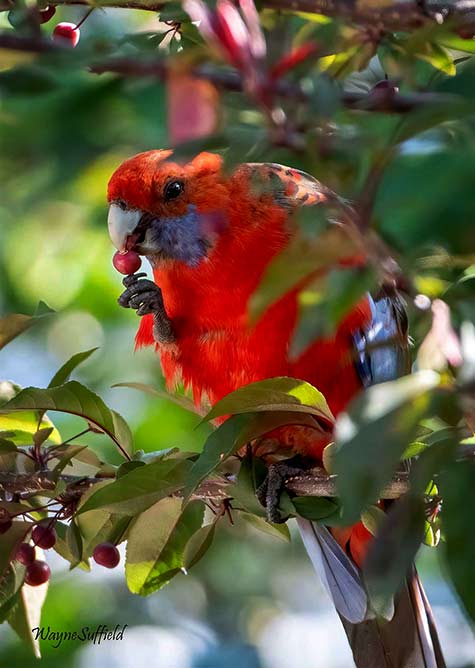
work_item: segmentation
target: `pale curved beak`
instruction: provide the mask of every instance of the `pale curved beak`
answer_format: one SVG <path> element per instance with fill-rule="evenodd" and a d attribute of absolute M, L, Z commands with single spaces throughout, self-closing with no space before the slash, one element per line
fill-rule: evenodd
<path fill-rule="evenodd" d="M 109 208 L 108 219 L 108 224 L 109 234 L 113 244 L 119 251 L 123 252 L 127 250 L 127 241 L 129 236 L 133 234 L 142 216 L 142 211 L 134 209 L 124 210 L 117 205 L 112 203 Z"/>

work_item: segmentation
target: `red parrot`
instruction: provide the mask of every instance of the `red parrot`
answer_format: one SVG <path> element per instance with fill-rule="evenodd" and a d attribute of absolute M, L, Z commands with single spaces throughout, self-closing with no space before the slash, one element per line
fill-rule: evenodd
<path fill-rule="evenodd" d="M 396 302 L 384 293 L 376 301 L 368 294 L 342 322 L 333 337 L 316 339 L 296 360 L 290 359 L 289 347 L 297 322 L 300 285 L 270 306 L 255 326 L 250 324 L 248 313 L 249 300 L 259 284 L 270 262 L 291 242 L 297 231 L 294 213 L 301 207 L 315 207 L 338 198 L 331 190 L 305 172 L 272 163 L 246 163 L 227 174 L 218 155 L 203 152 L 186 164 L 174 159 L 171 150 L 153 150 L 135 156 L 121 164 L 108 182 L 109 232 L 116 249 L 145 255 L 153 268 L 154 282 L 139 273 L 126 277 L 119 303 L 142 316 L 135 346 L 155 345 L 169 387 L 180 381 L 192 389 L 196 403 L 207 397 L 211 404 L 245 384 L 281 375 L 308 380 L 323 393 L 336 416 L 364 386 L 397 377 L 402 353 L 396 345 L 375 348 L 370 356 L 365 344 L 393 339 L 401 329 L 401 310 Z M 298 523 L 307 551 L 333 600 L 345 628 L 358 668 L 441 668 L 444 664 L 430 611 L 416 572 L 410 575 L 395 602 L 395 613 L 390 623 L 374 619 L 367 612 L 367 597 L 358 569 L 371 536 L 362 524 L 332 533 L 322 526 L 299 518 Z M 328 442 L 309 427 L 286 427 L 272 434 L 289 450 L 289 458 L 298 453 L 320 463 L 323 449 Z M 340 259 L 340 265 L 365 263 L 360 250 Z"/>

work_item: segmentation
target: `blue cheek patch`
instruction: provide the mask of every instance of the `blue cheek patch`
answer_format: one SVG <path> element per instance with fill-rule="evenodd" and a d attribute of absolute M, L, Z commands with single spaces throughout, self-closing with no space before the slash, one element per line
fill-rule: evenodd
<path fill-rule="evenodd" d="M 206 254 L 210 244 L 206 237 L 202 218 L 194 205 L 190 205 L 186 214 L 182 216 L 169 218 L 158 221 L 153 225 L 153 238 L 165 256 L 182 261 L 191 266 L 196 266 Z"/>

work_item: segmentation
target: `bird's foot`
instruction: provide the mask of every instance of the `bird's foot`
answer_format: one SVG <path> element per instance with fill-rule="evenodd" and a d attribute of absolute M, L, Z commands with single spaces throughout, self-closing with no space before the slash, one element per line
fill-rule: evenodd
<path fill-rule="evenodd" d="M 272 523 L 284 523 L 288 518 L 283 516 L 279 507 L 281 495 L 285 488 L 286 480 L 290 477 L 300 474 L 302 469 L 283 462 L 269 465 L 268 473 L 263 483 L 257 488 L 256 493 L 258 500 L 265 507 L 267 520 Z"/>
<path fill-rule="evenodd" d="M 126 276 L 122 281 L 125 289 L 118 299 L 118 302 L 122 307 L 135 309 L 139 316 L 153 314 L 154 318 L 154 325 L 153 332 L 156 342 L 161 344 L 166 343 L 174 343 L 175 337 L 171 322 L 167 315 L 164 304 L 161 289 L 152 281 L 146 278 L 146 274 L 144 272 Z"/>

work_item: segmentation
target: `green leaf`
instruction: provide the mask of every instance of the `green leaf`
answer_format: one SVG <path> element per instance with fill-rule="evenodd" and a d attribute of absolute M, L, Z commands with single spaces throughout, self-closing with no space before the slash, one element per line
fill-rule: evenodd
<path fill-rule="evenodd" d="M 216 529 L 216 521 L 213 522 L 202 527 L 192 536 L 185 547 L 183 559 L 183 566 L 185 570 L 188 570 L 201 560 L 201 559 L 209 549 L 213 541 Z"/>
<path fill-rule="evenodd" d="M 204 411 L 195 405 L 192 400 L 187 397 L 174 394 L 158 389 L 148 384 L 136 382 L 125 382 L 112 385 L 113 388 L 120 387 L 125 387 L 135 389 L 155 397 L 169 401 L 192 413 L 200 415 L 204 415 Z"/>
<path fill-rule="evenodd" d="M 46 598 L 49 581 L 34 587 L 25 584 L 23 585 L 18 601 L 8 615 L 8 621 L 10 625 L 20 638 L 31 647 L 36 658 L 41 658 L 39 641 L 33 631 L 36 628 L 41 626 L 41 609 Z"/>
<path fill-rule="evenodd" d="M 313 521 L 321 521 L 326 520 L 333 516 L 338 515 L 340 509 L 340 505 L 337 499 L 321 497 L 316 497 L 309 496 L 305 497 L 298 497 L 292 498 L 292 502 L 299 516 L 300 516 Z"/>
<path fill-rule="evenodd" d="M 349 237 L 339 228 L 332 226 L 313 239 L 302 237 L 297 237 L 278 255 L 269 264 L 257 289 L 250 300 L 250 313 L 251 319 L 254 323 L 261 317 L 267 308 L 300 284 L 304 278 L 314 274 L 320 269 L 333 266 L 340 260 L 346 257 L 350 257 L 361 251 Z M 288 271 L 291 266 L 293 271 Z"/>
<path fill-rule="evenodd" d="M 439 44 L 434 42 L 430 43 L 425 43 L 423 52 L 419 52 L 414 54 L 419 58 L 431 64 L 435 68 L 450 76 L 454 76 L 456 73 L 456 68 L 451 55 Z"/>
<path fill-rule="evenodd" d="M 368 290 L 375 286 L 376 278 L 373 270 L 369 268 L 341 268 L 332 270 L 321 279 L 299 293 L 299 319 L 292 338 L 290 353 L 292 360 L 297 358 L 318 338 L 331 336 L 335 331 L 338 325 Z"/>
<path fill-rule="evenodd" d="M 32 527 L 32 523 L 16 520 L 14 520 L 10 529 L 1 536 L 0 545 L 0 579 L 3 573 L 4 574 L 15 555 L 19 546 L 24 540 L 26 536 Z"/>
<path fill-rule="evenodd" d="M 428 447 L 427 443 L 420 441 L 413 441 L 404 451 L 401 457 L 401 461 L 402 460 L 410 459 L 419 455 Z"/>
<path fill-rule="evenodd" d="M 376 536 L 386 516 L 386 514 L 382 509 L 377 506 L 371 506 L 364 510 L 361 516 L 361 520 L 366 529 L 374 536 Z"/>
<path fill-rule="evenodd" d="M 167 498 L 161 500 L 140 515 L 133 524 L 129 532 L 127 545 L 125 570 L 127 584 L 131 592 L 145 596 L 163 587 L 170 579 L 184 568 L 184 551 L 189 540 L 201 526 L 204 513 L 204 504 L 200 501 L 192 501 L 183 510 L 180 498 Z"/>
<path fill-rule="evenodd" d="M 26 567 L 14 560 L 3 574 L 0 580 L 0 624 L 7 620 L 10 613 L 14 606 L 18 603 L 20 596 L 20 591 L 23 583 Z"/>
<path fill-rule="evenodd" d="M 253 527 L 258 530 L 286 542 L 290 542 L 290 533 L 286 523 L 270 523 L 263 518 L 250 513 L 242 512 L 239 514 L 243 519 Z"/>
<path fill-rule="evenodd" d="M 0 350 L 8 344 L 12 340 L 41 320 L 46 316 L 50 315 L 55 312 L 42 302 L 40 302 L 37 308 L 35 315 L 31 316 L 20 314 L 12 314 L 0 318 Z"/>
<path fill-rule="evenodd" d="M 244 445 L 254 439 L 280 426 L 296 424 L 302 424 L 315 427 L 315 422 L 306 413 L 276 412 L 268 413 L 246 413 L 235 415 L 229 418 L 208 437 L 201 454 L 192 467 L 183 492 L 186 502 L 200 483 L 220 464 L 228 457 L 235 453 Z"/>
<path fill-rule="evenodd" d="M 464 39 L 454 34 L 446 34 L 440 38 L 440 43 L 443 47 L 454 50 L 461 51 L 468 53 L 475 53 L 475 39 Z"/>
<path fill-rule="evenodd" d="M 80 565 L 84 570 L 90 570 L 87 560 L 82 561 L 82 540 L 80 532 L 74 520 L 71 520 L 70 524 L 66 524 L 62 522 L 56 522 L 55 527 L 57 538 L 54 549 L 60 556 L 70 563 L 70 568 Z"/>
<path fill-rule="evenodd" d="M 246 457 L 243 460 L 238 474 L 237 481 L 232 487 L 230 494 L 235 502 L 237 502 L 238 509 L 242 508 L 249 513 L 263 517 L 265 517 L 265 509 L 259 502 L 256 495 L 256 490 L 265 479 L 268 470 L 263 461 L 254 457 Z M 233 503 L 233 507 L 237 504 L 236 503 Z"/>
<path fill-rule="evenodd" d="M 18 449 L 12 441 L 6 439 L 0 438 L 0 454 L 6 454 L 15 452 L 19 452 Z"/>
<path fill-rule="evenodd" d="M 434 475 L 445 468 L 448 463 L 455 457 L 457 446 L 459 442 L 454 432 L 446 434 L 445 438 L 431 444 L 418 458 L 412 465 L 410 475 L 410 484 L 412 493 L 429 495 L 427 488 Z"/>
<path fill-rule="evenodd" d="M 44 415 L 39 424 L 39 413 L 32 411 L 25 411 L 20 414 L 14 413 L 2 415 L 0 411 L 0 431 L 4 430 L 10 432 L 9 439 L 13 441 L 16 445 L 31 445 L 33 441 L 33 435 L 39 429 L 53 427 L 54 429 L 48 439 L 54 443 L 61 443 L 61 437 L 58 431 L 48 417 Z M 9 381 L 0 381 L 0 408 L 20 393 L 22 388 L 19 386 Z"/>
<path fill-rule="evenodd" d="M 343 506 L 344 516 L 349 522 L 358 520 L 363 509 L 378 500 L 380 491 L 390 480 L 408 443 L 415 437 L 419 422 L 428 415 L 432 407 L 432 391 L 439 383 L 439 377 L 435 372 L 421 371 L 397 380 L 376 385 L 359 395 L 350 405 L 348 412 L 340 414 L 335 427 L 337 449 L 334 455 L 334 470 L 338 474 L 337 485 Z"/>
<path fill-rule="evenodd" d="M 81 537 L 82 548 L 80 558 L 86 560 L 91 557 L 96 545 L 105 542 L 110 542 L 117 544 L 123 540 L 126 530 L 130 522 L 130 517 L 125 515 L 112 513 L 108 510 L 102 509 L 87 512 L 83 514 L 77 514 L 75 518 Z M 83 495 L 79 508 L 82 508 L 88 500 L 97 491 L 97 487 L 104 488 L 113 483 L 105 482 L 96 484 L 94 489 L 89 490 Z M 71 546 L 71 537 L 68 543 Z"/>
<path fill-rule="evenodd" d="M 443 500 L 441 520 L 445 537 L 443 553 L 451 579 L 469 617 L 475 621 L 475 611 L 475 516 L 471 500 L 475 486 L 475 462 L 469 461 L 454 463 L 439 477 L 438 481 Z"/>
<path fill-rule="evenodd" d="M 188 460 L 171 460 L 160 461 L 134 469 L 120 478 L 94 492 L 78 510 L 78 515 L 99 508 L 105 509 L 112 513 L 124 515 L 134 515 L 145 510 L 159 500 L 176 492 L 184 485 L 185 476 L 190 472 L 191 464 Z"/>
<path fill-rule="evenodd" d="M 203 419 L 210 420 L 228 414 L 237 414 L 266 411 L 296 411 L 300 413 L 308 413 L 323 419 L 327 422 L 334 423 L 334 417 L 322 393 L 306 381 L 287 377 L 276 377 L 252 383 L 242 387 L 229 394 L 215 404 L 209 413 Z"/>
<path fill-rule="evenodd" d="M 382 617 L 386 617 L 391 607 L 392 597 L 401 585 L 413 562 L 424 536 L 424 526 L 425 522 L 423 498 L 412 495 L 407 495 L 392 505 L 384 520 L 379 525 L 376 537 L 370 544 L 367 555 L 363 564 L 363 574 L 367 587 L 373 610 Z"/>
<path fill-rule="evenodd" d="M 69 445 L 64 446 L 64 449 L 59 449 L 55 450 L 55 454 L 59 460 L 58 463 L 54 466 L 53 471 L 55 474 L 59 475 L 68 464 L 70 464 L 71 460 L 77 456 L 80 452 L 87 448 L 87 446 L 75 445 L 67 444 Z"/>
<path fill-rule="evenodd" d="M 70 381 L 62 385 L 46 389 L 31 387 L 22 390 L 8 402 L 0 407 L 0 415 L 6 415 L 10 413 L 28 411 L 41 411 L 52 410 L 77 415 L 83 417 L 97 426 L 107 434 L 116 444 L 124 456 L 128 458 L 128 452 L 132 452 L 132 437 L 130 429 L 124 419 L 116 412 L 108 408 L 101 398 L 89 389 L 76 381 Z M 0 428 L 6 428 L 1 423 L 0 417 Z"/>
<path fill-rule="evenodd" d="M 98 348 L 96 347 L 86 351 L 78 353 L 74 355 L 60 367 L 49 383 L 48 388 L 56 387 L 63 384 L 68 381 L 72 373 L 79 365 L 90 357 Z"/>

